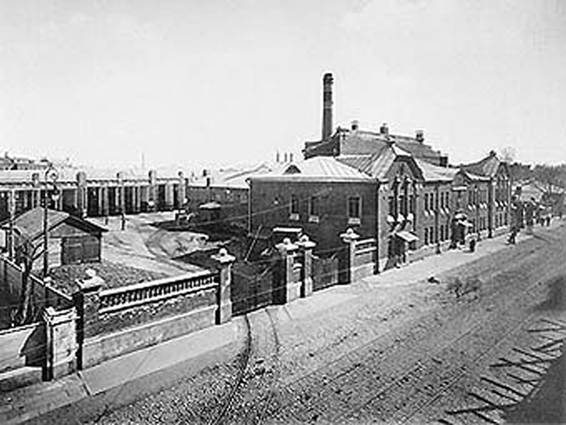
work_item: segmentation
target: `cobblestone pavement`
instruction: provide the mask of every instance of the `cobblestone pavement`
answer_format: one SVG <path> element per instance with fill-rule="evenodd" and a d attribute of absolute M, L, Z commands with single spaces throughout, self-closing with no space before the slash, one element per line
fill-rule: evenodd
<path fill-rule="evenodd" d="M 542 336 L 528 331 L 542 319 L 564 321 L 566 311 L 563 304 L 552 305 L 551 287 L 566 276 L 566 229 L 562 227 L 551 231 L 540 231 L 537 237 L 438 275 L 441 284 L 429 283 L 425 280 L 409 285 L 356 284 L 346 287 L 338 287 L 317 295 L 307 304 L 302 301 L 249 314 L 250 338 L 238 361 L 209 370 L 178 385 L 105 415 L 96 423 L 207 423 L 212 424 L 307 423 L 499 423 L 505 419 L 505 409 L 490 409 L 460 413 L 453 413 L 472 405 L 480 397 L 509 405 L 520 403 L 523 397 L 503 391 L 498 395 L 486 383 L 485 378 L 503 382 L 502 372 L 491 367 L 501 356 L 508 356 L 514 349 L 537 346 Z M 479 276 L 483 282 L 479 297 L 469 293 L 460 299 L 446 291 L 446 282 L 453 276 Z M 524 383 L 510 387 L 524 396 L 534 385 Z M 326 301 L 340 298 L 344 301 L 331 304 Z M 312 305 L 313 299 L 319 300 L 321 305 Z"/>

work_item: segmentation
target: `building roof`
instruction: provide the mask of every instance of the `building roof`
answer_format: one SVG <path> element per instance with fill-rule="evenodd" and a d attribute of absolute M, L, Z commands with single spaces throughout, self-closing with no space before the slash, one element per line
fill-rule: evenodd
<path fill-rule="evenodd" d="M 262 175 L 251 176 L 250 180 L 278 180 L 301 181 L 317 181 L 319 180 L 331 182 L 348 181 L 358 181 L 369 182 L 373 180 L 369 175 L 362 172 L 355 168 L 345 164 L 333 157 L 319 156 L 296 163 L 289 164 L 280 172 L 275 172 Z"/>
<path fill-rule="evenodd" d="M 413 137 L 391 134 L 386 134 L 370 131 L 357 129 L 353 130 L 339 127 L 330 139 L 323 141 L 305 143 L 305 147 L 304 151 L 305 157 L 310 157 L 318 155 L 331 155 L 335 154 L 346 155 L 358 154 L 358 155 L 379 153 L 384 147 L 392 143 L 396 146 L 417 158 L 439 165 L 442 159 L 445 155 L 434 149 L 423 141 Z"/>
<path fill-rule="evenodd" d="M 283 168 L 290 163 L 274 163 L 263 162 L 252 166 L 240 167 L 234 167 L 227 169 L 209 170 L 207 176 L 202 176 L 189 182 L 189 186 L 203 187 L 207 187 L 207 178 L 210 178 L 210 187 L 230 188 L 239 189 L 248 189 L 247 179 L 253 176 L 262 175 L 274 172 L 282 172 Z"/>
<path fill-rule="evenodd" d="M 45 210 L 41 207 L 36 207 L 21 214 L 13 220 L 13 226 L 16 232 L 27 239 L 33 240 L 39 237 L 43 232 Z M 70 220 L 74 224 L 98 232 L 105 232 L 107 229 L 89 221 L 73 216 L 66 212 L 56 210 L 48 209 L 48 214 L 47 221 L 49 230 L 53 229 L 65 221 Z M 6 228 L 9 224 L 9 219 L 1 223 L 1 227 Z"/>
<path fill-rule="evenodd" d="M 425 181 L 452 181 L 459 170 L 455 168 L 443 167 L 436 166 L 425 161 L 418 159 L 414 159 L 417 165 L 421 171 Z"/>
<path fill-rule="evenodd" d="M 500 165 L 505 163 L 499 159 L 493 150 L 488 156 L 474 163 L 462 164 L 461 167 L 464 170 L 480 176 L 490 177 L 494 177 L 497 173 Z"/>

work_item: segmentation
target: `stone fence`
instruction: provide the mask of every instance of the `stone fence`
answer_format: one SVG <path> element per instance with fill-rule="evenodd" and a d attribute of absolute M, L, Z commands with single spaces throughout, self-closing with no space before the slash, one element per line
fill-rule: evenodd
<path fill-rule="evenodd" d="M 359 240 L 359 235 L 355 233 L 352 229 L 348 229 L 346 232 L 340 235 L 346 246 L 346 247 L 340 267 L 340 283 L 351 283 L 377 273 L 378 269 L 377 248 L 377 241 L 373 238 Z"/>
<path fill-rule="evenodd" d="M 77 330 L 79 346 L 77 367 L 82 368 L 92 366 L 106 360 L 195 331 L 231 320 L 230 280 L 231 276 L 231 265 L 235 258 L 228 254 L 224 249 L 212 258 L 217 266 L 215 270 L 208 270 L 116 288 L 102 290 L 103 281 L 96 274 L 79 283 L 79 290 L 75 295 L 75 303 L 78 315 Z"/>

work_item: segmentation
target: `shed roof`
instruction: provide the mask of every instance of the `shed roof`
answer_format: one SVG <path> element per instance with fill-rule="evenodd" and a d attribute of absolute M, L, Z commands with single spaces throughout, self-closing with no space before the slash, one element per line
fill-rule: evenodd
<path fill-rule="evenodd" d="M 38 238 L 43 233 L 44 219 L 44 208 L 40 207 L 36 207 L 21 214 L 13 220 L 13 228 L 24 237 L 31 240 Z M 82 227 L 95 232 L 104 232 L 108 230 L 94 223 L 72 215 L 66 212 L 56 210 L 48 209 L 47 220 L 49 230 L 53 229 L 65 221 L 69 221 L 70 224 L 78 227 Z M 9 225 L 9 221 L 5 220 L 1 225 L 4 229 Z"/>

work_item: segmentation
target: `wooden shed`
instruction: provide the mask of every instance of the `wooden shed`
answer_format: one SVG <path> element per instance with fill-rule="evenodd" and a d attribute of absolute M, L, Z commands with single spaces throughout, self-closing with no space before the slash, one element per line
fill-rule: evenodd
<path fill-rule="evenodd" d="M 49 209 L 47 222 L 48 234 L 49 269 L 61 265 L 97 262 L 101 261 L 101 246 L 102 234 L 106 229 L 96 224 L 62 211 Z M 44 222 L 44 208 L 37 207 L 22 214 L 15 218 L 13 222 L 15 253 L 21 247 L 24 239 L 29 240 L 35 245 L 43 244 Z M 1 226 L 6 234 L 9 230 L 9 222 L 4 221 Z M 34 269 L 41 267 L 41 261 L 35 261 Z"/>

